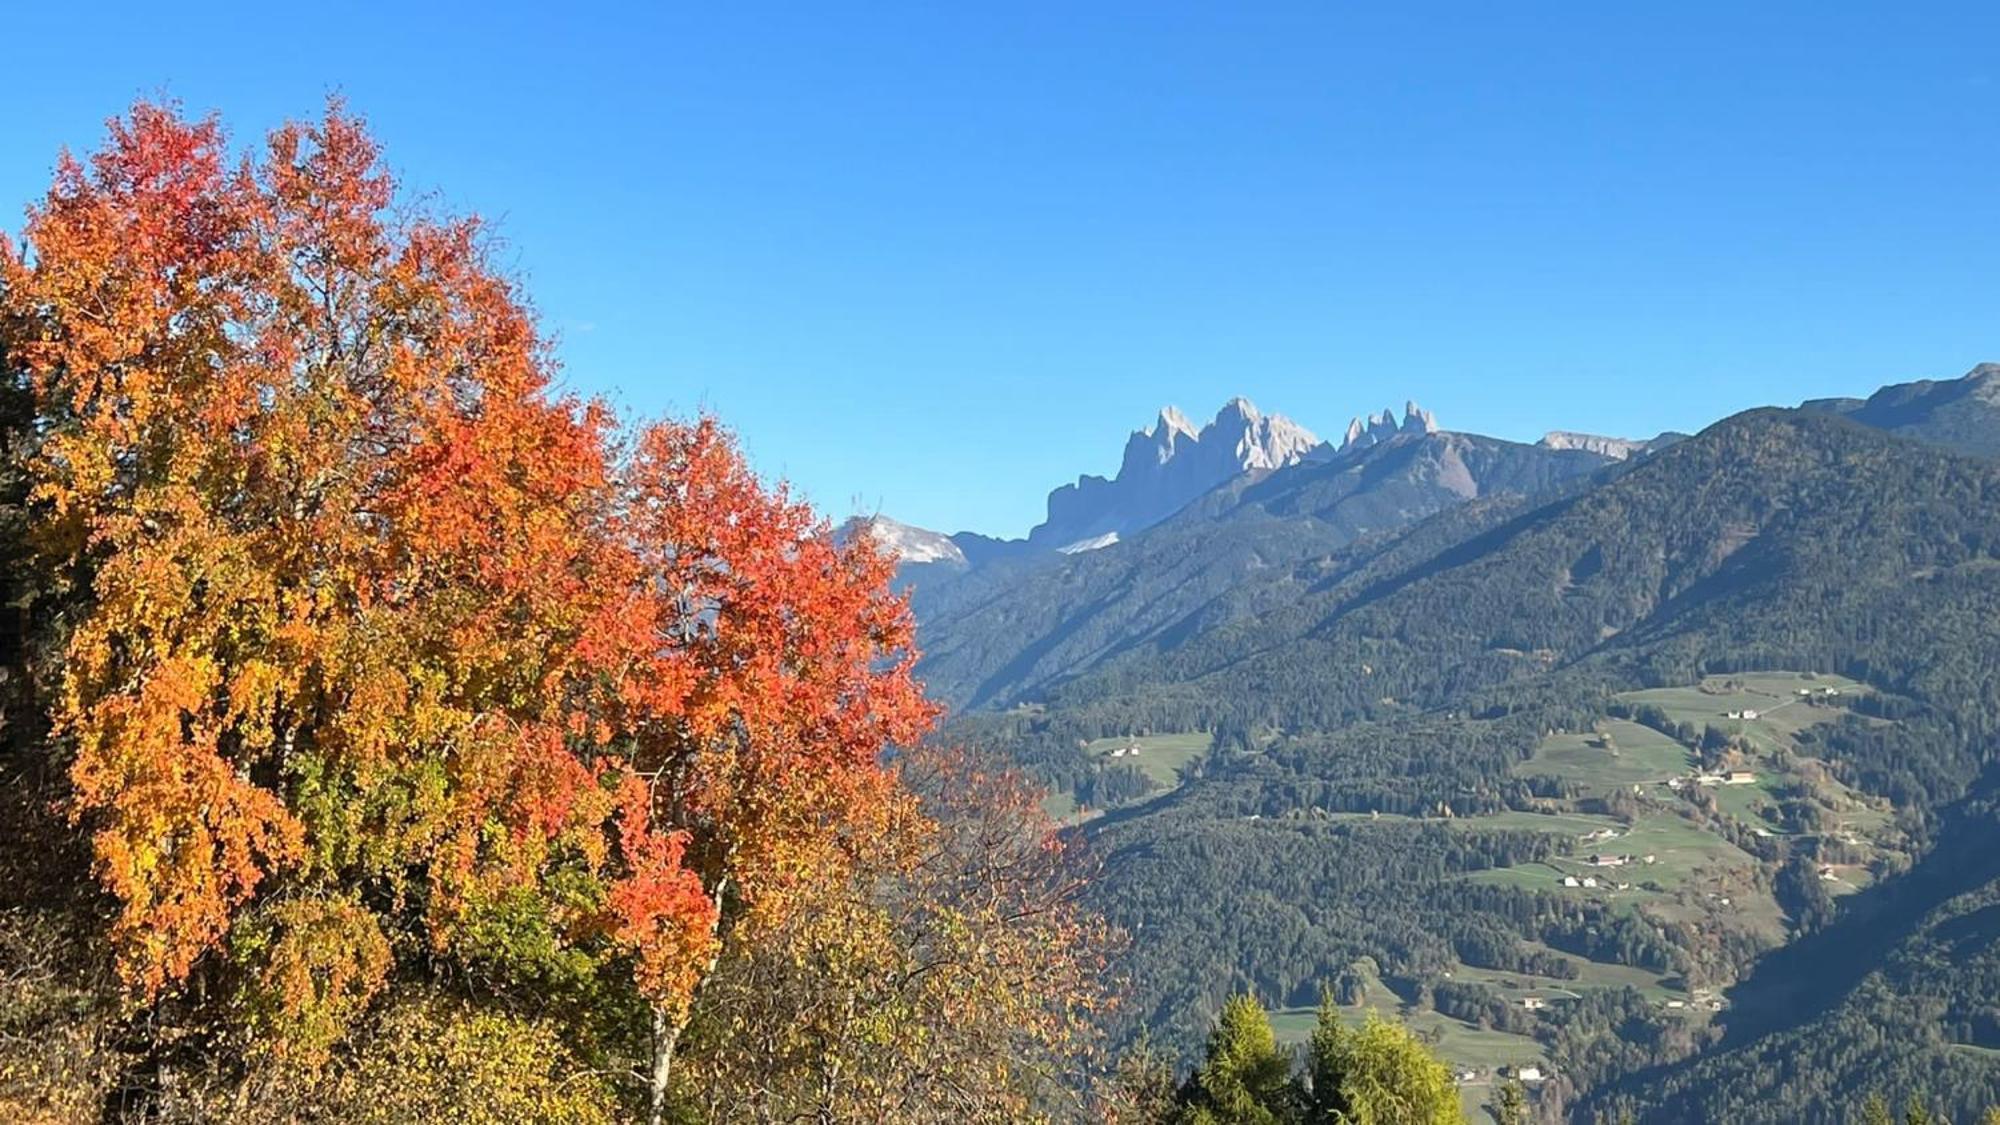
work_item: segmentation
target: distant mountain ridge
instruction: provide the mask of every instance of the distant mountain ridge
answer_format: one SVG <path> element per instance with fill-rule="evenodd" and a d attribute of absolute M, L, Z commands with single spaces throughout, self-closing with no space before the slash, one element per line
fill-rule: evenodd
<path fill-rule="evenodd" d="M 881 514 L 852 517 L 843 528 L 843 535 L 870 529 L 877 544 L 900 558 L 904 580 L 958 574 L 993 562 L 1029 556 L 1075 554 L 1111 546 L 1163 521 L 1209 491 L 1247 474 L 1264 474 L 1309 461 L 1326 461 L 1406 435 L 1438 433 L 1435 415 L 1408 401 L 1400 424 L 1389 410 L 1352 421 L 1340 446 L 1321 440 L 1307 428 L 1278 413 L 1266 414 L 1241 395 L 1224 404 L 1211 421 L 1197 428 L 1177 406 L 1163 407 L 1153 424 L 1129 434 L 1117 473 L 1109 478 L 1088 473 L 1051 491 L 1046 502 L 1046 517 L 1022 539 L 1003 539 L 968 531 L 947 534 L 910 525 Z"/>
<path fill-rule="evenodd" d="M 1811 412 L 1837 414 L 1864 425 L 1960 452 L 1984 456 L 2000 455 L 2000 364 L 1981 363 L 1959 378 L 1950 380 L 1925 380 L 1885 386 L 1866 399 L 1832 398 L 1806 401 L 1801 408 Z"/>
<path fill-rule="evenodd" d="M 1443 433 L 1433 412 L 1406 401 L 1400 421 L 1391 410 L 1353 417 L 1338 444 L 1319 440 L 1308 428 L 1279 413 L 1264 413 L 1240 395 L 1224 404 L 1211 421 L 1198 427 L 1176 406 L 1164 406 L 1153 423 L 1128 435 L 1117 473 L 1110 477 L 1086 474 L 1048 494 L 1045 519 L 1021 539 L 1004 539 L 968 531 L 946 534 L 877 515 L 850 520 L 847 532 L 869 526 L 876 541 L 899 558 L 904 583 L 956 578 L 994 563 L 1082 554 L 1117 545 L 1165 521 L 1209 493 L 1241 478 L 1267 475 L 1301 465 L 1331 462 L 1413 438 Z M 1868 398 L 1825 398 L 1800 404 L 1805 412 L 1838 415 L 1862 425 L 1956 451 L 1986 456 L 2000 455 L 2000 364 L 1981 364 L 1959 378 L 1888 385 Z M 1534 445 L 1553 452 L 1575 451 L 1614 462 L 1650 455 L 1687 437 L 1671 431 L 1644 440 L 1556 429 L 1549 431 Z M 1447 458 L 1433 465 L 1439 485 L 1464 497 L 1481 494 L 1482 482 L 1457 479 Z"/>
<path fill-rule="evenodd" d="M 1658 450 L 1685 438 L 1686 435 L 1669 432 L 1647 440 L 1630 439 L 1570 431 L 1557 430 L 1546 433 L 1537 444 L 1553 449 L 1577 449 L 1590 451 L 1616 460 L 1624 460 Z"/>
<path fill-rule="evenodd" d="M 1177 633 L 1236 612 L 1233 603 L 1285 597 L 1294 569 L 1370 538 L 1396 534 L 1427 518 L 1483 498 L 1540 496 L 1617 462 L 1587 450 L 1560 450 L 1468 434 L 1416 430 L 1264 474 L 1245 473 L 1211 490 L 1164 521 L 1107 550 L 1017 559 L 939 583 L 916 578 L 913 599 L 919 622 L 920 672 L 933 696 L 955 707 L 1006 705 L 1086 670 L 1112 654 L 1167 642 Z"/>

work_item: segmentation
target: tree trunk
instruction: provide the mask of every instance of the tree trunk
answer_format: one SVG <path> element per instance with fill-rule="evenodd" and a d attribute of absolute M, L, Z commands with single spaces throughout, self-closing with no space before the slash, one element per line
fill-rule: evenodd
<path fill-rule="evenodd" d="M 683 1021 L 670 1021 L 665 1011 L 657 1008 L 653 1011 L 652 1066 L 649 1088 L 649 1125 L 663 1125 L 666 1100 L 675 1048 L 683 1027 Z"/>

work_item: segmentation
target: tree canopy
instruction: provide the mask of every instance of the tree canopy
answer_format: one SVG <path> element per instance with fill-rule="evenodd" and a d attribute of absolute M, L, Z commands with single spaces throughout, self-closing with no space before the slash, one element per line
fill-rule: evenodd
<path fill-rule="evenodd" d="M 851 892 L 899 882 L 904 898 L 867 916 L 891 950 L 938 912 L 984 941 L 954 950 L 956 1000 L 1007 998 L 1010 1017 L 1048 1010 L 1058 1039 L 1097 988 L 1070 971 L 1090 956 L 1057 864 L 1018 869 L 997 900 L 1055 894 L 1057 909 L 1031 917 L 980 915 L 967 885 L 985 870 L 938 867 L 927 850 L 954 838 L 888 754 L 920 740 L 936 713 L 912 677 L 911 617 L 888 583 L 893 563 L 864 538 L 845 542 L 809 507 L 759 478 L 714 418 L 620 426 L 606 405 L 565 394 L 524 293 L 494 266 L 486 228 L 401 197 L 363 123 L 335 101 L 318 120 L 279 127 L 251 157 L 233 158 L 221 124 L 142 102 L 88 159 L 64 158 L 17 240 L 0 245 L 0 353 L 22 402 L 8 445 L 46 629 L 31 658 L 49 737 L 19 747 L 48 761 L 59 808 L 89 840 L 91 876 L 112 905 L 104 939 L 130 1011 L 220 1003 L 254 1056 L 316 1072 L 414 982 L 569 1021 L 575 1048 L 607 1058 L 638 1053 L 647 1114 L 658 1122 L 682 1096 L 672 1064 L 706 986 L 742 950 L 784 946 Z M 1046 1009 L 1015 972 L 1028 949 L 1066 990 Z M 545 1024 L 476 1012 L 444 1026 L 541 1034 Z M 1017 819 L 1010 828 L 1035 856 L 1050 826 Z"/>

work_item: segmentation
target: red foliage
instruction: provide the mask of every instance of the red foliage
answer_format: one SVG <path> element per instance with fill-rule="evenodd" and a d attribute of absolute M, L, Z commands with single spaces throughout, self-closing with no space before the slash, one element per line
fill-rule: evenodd
<path fill-rule="evenodd" d="M 887 584 L 891 564 L 864 543 L 840 545 L 812 510 L 760 482 L 714 420 L 656 424 L 621 442 L 604 408 L 553 393 L 550 360 L 514 287 L 488 265 L 477 221 L 404 217 L 365 127 L 335 104 L 320 122 L 278 129 L 258 159 L 230 168 L 220 128 L 140 104 L 87 166 L 66 159 L 17 248 L 0 246 L 0 332 L 38 395 L 40 444 L 31 457 L 44 562 L 76 581 L 84 609 L 68 639 L 54 721 L 72 756 L 73 814 L 93 831 L 102 882 L 123 907 L 112 931 L 127 980 L 148 995 L 184 979 L 244 913 L 305 896 L 359 902 L 423 894 L 430 946 L 449 952 L 499 904 L 532 899 L 565 944 L 633 958 L 637 987 L 662 1008 L 684 1010 L 726 925 L 775 919 L 806 881 L 840 879 L 843 837 L 882 810 L 897 784 L 879 762 L 884 746 L 917 738 L 934 716 L 911 677 L 910 618 Z M 576 894 L 543 893 L 556 873 L 597 881 L 603 913 L 584 917 Z"/>

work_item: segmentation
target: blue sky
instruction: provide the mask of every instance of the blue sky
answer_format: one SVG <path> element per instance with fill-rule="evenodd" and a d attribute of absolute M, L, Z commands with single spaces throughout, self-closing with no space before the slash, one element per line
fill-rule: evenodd
<path fill-rule="evenodd" d="M 1450 427 L 1530 440 L 1551 427 L 1634 435 L 1696 427 L 1737 409 L 1958 373 L 2000 353 L 2000 10 L 1990 5 L 1778 4 L 1181 4 L 1115 4 L 121 4 L 10 11 L 0 98 L 0 227 L 44 189 L 57 148 L 95 146 L 104 119 L 143 94 L 222 113 L 241 142 L 340 91 L 369 118 L 406 185 L 496 220 L 561 350 L 567 382 L 640 414 L 713 408 L 735 427 L 763 471 L 787 477 L 833 515 L 878 510 L 924 526 L 1018 534 L 1038 519 L 1045 491 L 1079 472 L 1113 470 L 1125 433 L 1172 401 L 1200 419 L 1237 393 L 1336 435 L 1350 415 L 1416 398 Z"/>

